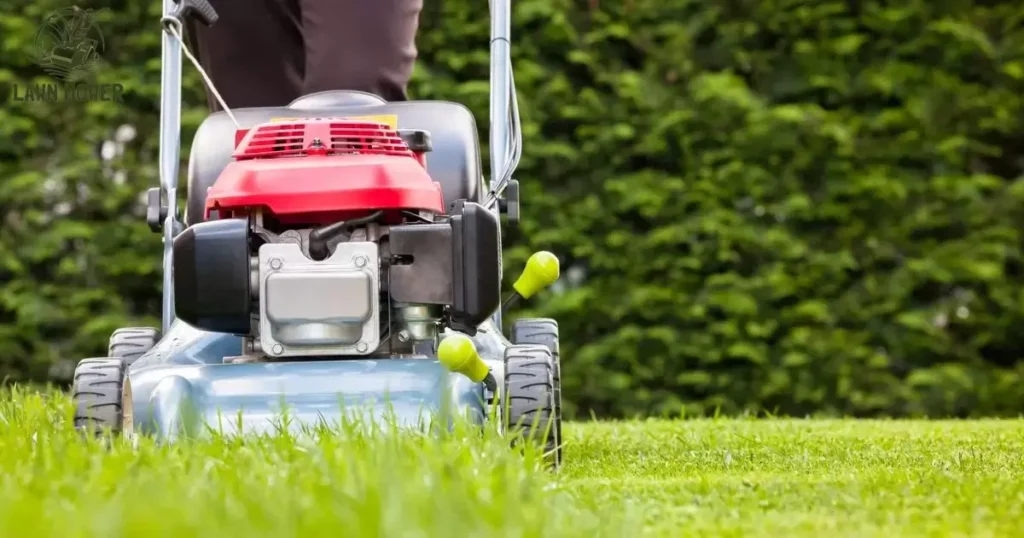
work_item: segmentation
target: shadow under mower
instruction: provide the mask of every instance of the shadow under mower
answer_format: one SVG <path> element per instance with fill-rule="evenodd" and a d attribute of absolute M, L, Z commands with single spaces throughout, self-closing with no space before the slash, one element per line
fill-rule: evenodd
<path fill-rule="evenodd" d="M 509 0 L 492 1 L 490 183 L 484 184 L 476 122 L 467 107 L 446 101 L 386 102 L 378 96 L 356 91 L 329 91 L 304 96 L 283 107 L 227 109 L 209 116 L 196 132 L 189 161 L 186 207 L 181 221 L 176 208 L 180 122 L 182 23 L 190 15 L 209 27 L 218 15 L 205 0 L 164 0 L 160 161 L 161 187 L 148 190 L 147 222 L 164 240 L 162 328 L 121 328 L 111 336 L 109 357 L 80 361 L 73 380 L 76 428 L 125 435 L 145 434 L 169 441 L 214 430 L 253 433 L 273 431 L 276 418 L 287 412 L 292 428 L 336 423 L 348 409 L 369 410 L 371 417 L 413 426 L 447 408 L 483 425 L 498 401 L 499 428 L 522 427 L 539 437 L 555 466 L 561 462 L 560 375 L 557 322 L 547 319 L 518 320 L 508 338 L 502 334 L 501 313 L 513 299 L 530 297 L 559 278 L 559 260 L 549 252 L 534 253 L 505 304 L 501 304 L 501 213 L 514 225 L 519 215 L 518 183 L 511 179 L 521 151 L 518 111 L 509 55 Z"/>

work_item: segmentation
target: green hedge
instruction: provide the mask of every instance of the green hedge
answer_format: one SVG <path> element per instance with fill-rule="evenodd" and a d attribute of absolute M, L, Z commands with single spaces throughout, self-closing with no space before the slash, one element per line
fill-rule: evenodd
<path fill-rule="evenodd" d="M 526 146 L 518 177 L 524 188 L 524 221 L 506 258 L 509 272 L 516 272 L 532 249 L 550 249 L 563 257 L 563 282 L 517 315 L 554 316 L 562 326 L 566 407 L 575 416 L 765 411 L 790 414 L 915 415 L 1019 414 L 1024 411 L 1024 268 L 1021 257 L 1024 192 L 1024 5 L 1014 2 L 860 1 L 516 0 L 513 44 Z M 159 238 L 142 225 L 137 193 L 156 182 L 158 63 L 157 3 L 131 0 L 110 7 L 101 22 L 108 40 L 100 78 L 125 84 L 127 104 L 4 104 L 0 111 L 0 319 L 0 374 L 15 380 L 39 378 L 53 359 L 100 354 L 109 331 L 125 323 L 154 323 L 159 301 Z M 487 140 L 487 3 L 427 0 L 413 95 L 462 101 L 474 110 Z M 41 17 L 59 3 L 16 0 L 0 19 L 0 85 L 41 75 L 26 52 Z M 96 160 L 96 147 L 122 124 L 133 125 L 138 133 L 109 163 Z M 204 113 L 198 78 L 189 67 L 185 146 Z M 63 201 L 66 216 L 48 216 Z"/>

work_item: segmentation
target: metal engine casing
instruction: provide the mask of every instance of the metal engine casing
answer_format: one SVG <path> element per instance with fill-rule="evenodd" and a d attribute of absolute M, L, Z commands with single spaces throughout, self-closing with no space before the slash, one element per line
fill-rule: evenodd
<path fill-rule="evenodd" d="M 322 261 L 312 261 L 304 255 L 298 243 L 266 243 L 259 248 L 258 284 L 259 288 L 259 344 L 265 354 L 274 357 L 329 356 L 336 355 L 366 355 L 375 351 L 380 345 L 380 289 L 379 246 L 373 242 L 347 242 L 339 244 L 331 256 Z"/>

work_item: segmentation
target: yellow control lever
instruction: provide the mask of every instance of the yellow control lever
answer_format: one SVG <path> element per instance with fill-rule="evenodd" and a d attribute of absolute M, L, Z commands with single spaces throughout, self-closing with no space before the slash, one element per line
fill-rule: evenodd
<path fill-rule="evenodd" d="M 475 382 L 486 382 L 489 388 L 496 383 L 488 367 L 481 358 L 471 339 L 464 334 L 456 333 L 443 339 L 437 350 L 437 356 L 440 362 L 447 370 L 461 374 Z"/>
<path fill-rule="evenodd" d="M 529 298 L 538 292 L 554 283 L 560 277 L 560 266 L 558 258 L 549 251 L 540 251 L 533 254 L 528 260 L 522 273 L 513 285 L 516 292 L 523 298 Z"/>

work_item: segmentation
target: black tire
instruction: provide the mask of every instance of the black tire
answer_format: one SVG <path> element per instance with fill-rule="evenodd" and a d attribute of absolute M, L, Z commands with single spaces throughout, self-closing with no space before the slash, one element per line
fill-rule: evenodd
<path fill-rule="evenodd" d="M 161 335 L 159 330 L 149 327 L 118 328 L 109 339 L 108 356 L 112 358 L 118 358 L 124 360 L 126 364 L 130 365 L 154 347 L 160 339 Z"/>
<path fill-rule="evenodd" d="M 539 443 L 543 447 L 548 464 L 557 470 L 561 463 L 561 455 L 557 448 L 556 432 L 560 429 L 560 415 L 555 406 L 555 396 L 553 372 L 553 362 L 550 350 L 545 347 L 537 345 L 512 345 L 505 349 L 504 360 L 505 372 L 504 391 L 505 427 L 516 435 L 516 440 L 521 435 Z"/>
<path fill-rule="evenodd" d="M 529 318 L 517 320 L 512 326 L 511 343 L 518 345 L 541 345 L 547 347 L 551 352 L 553 363 L 553 376 L 555 399 L 555 410 L 559 418 L 556 424 L 555 434 L 559 459 L 561 461 L 564 444 L 561 425 L 562 407 L 562 400 L 560 378 L 560 356 L 559 329 L 557 321 L 547 318 Z"/>
<path fill-rule="evenodd" d="M 128 364 L 124 361 L 113 357 L 103 359 L 87 359 L 80 362 L 76 368 L 72 388 L 72 395 L 76 408 L 74 423 L 75 429 L 97 436 L 106 430 L 117 436 L 132 432 L 132 407 L 130 382 L 127 374 Z"/>

